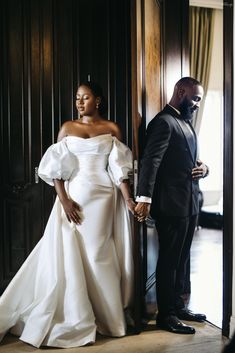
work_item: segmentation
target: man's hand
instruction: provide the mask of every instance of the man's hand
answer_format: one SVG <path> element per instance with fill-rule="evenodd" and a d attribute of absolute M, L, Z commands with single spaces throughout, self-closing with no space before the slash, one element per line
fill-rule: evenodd
<path fill-rule="evenodd" d="M 131 197 L 127 199 L 126 202 L 128 208 L 130 212 L 134 215 L 135 215 L 135 210 L 136 204 L 133 199 L 133 197 L 132 199 Z"/>
<path fill-rule="evenodd" d="M 136 208 L 135 206 L 135 211 L 136 217 L 139 222 L 143 222 L 148 216 L 150 211 L 150 208 L 151 204 L 150 203 L 142 202 L 138 202 Z"/>
<path fill-rule="evenodd" d="M 192 171 L 192 179 L 194 180 L 198 180 L 198 179 L 206 177 L 209 173 L 209 169 L 208 166 L 204 164 L 201 160 L 197 160 L 197 167 L 193 168 Z"/>

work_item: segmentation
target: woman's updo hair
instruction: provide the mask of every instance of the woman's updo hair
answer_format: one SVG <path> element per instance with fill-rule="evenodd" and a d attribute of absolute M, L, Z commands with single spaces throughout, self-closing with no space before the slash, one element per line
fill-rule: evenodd
<path fill-rule="evenodd" d="M 96 98 L 99 97 L 100 99 L 100 103 L 98 109 L 99 112 L 101 116 L 104 116 L 107 112 L 107 102 L 103 94 L 102 88 L 101 87 L 98 83 L 89 81 L 85 81 L 87 82 L 82 82 L 78 87 L 85 86 L 90 89 L 92 93 Z"/>

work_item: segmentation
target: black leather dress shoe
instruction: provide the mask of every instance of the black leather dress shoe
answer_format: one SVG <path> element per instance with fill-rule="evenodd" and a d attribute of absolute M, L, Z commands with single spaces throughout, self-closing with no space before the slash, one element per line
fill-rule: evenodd
<path fill-rule="evenodd" d="M 181 322 L 176 316 L 171 315 L 166 317 L 157 319 L 157 327 L 159 327 L 159 328 L 173 333 L 184 334 L 193 334 L 195 333 L 195 329 L 191 326 L 188 326 Z"/>
<path fill-rule="evenodd" d="M 176 312 L 177 317 L 181 320 L 190 321 L 200 322 L 204 322 L 206 319 L 206 315 L 197 313 L 193 313 L 193 312 L 187 309 L 181 309 Z"/>

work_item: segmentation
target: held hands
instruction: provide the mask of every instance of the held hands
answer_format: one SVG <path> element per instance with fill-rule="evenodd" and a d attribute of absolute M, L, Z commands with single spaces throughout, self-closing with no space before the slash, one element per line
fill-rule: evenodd
<path fill-rule="evenodd" d="M 73 222 L 76 224 L 81 224 L 82 222 L 82 216 L 81 212 L 82 210 L 80 206 L 74 201 L 71 199 L 67 199 L 62 202 L 62 203 L 64 210 L 64 211 L 69 222 Z"/>
<path fill-rule="evenodd" d="M 126 203 L 129 210 L 134 216 L 135 214 L 135 210 L 136 204 L 131 196 L 130 198 L 126 199 Z"/>
<path fill-rule="evenodd" d="M 197 165 L 196 167 L 192 169 L 192 179 L 194 180 L 198 180 L 198 179 L 206 177 L 209 173 L 209 169 L 208 166 L 205 165 L 201 160 L 197 160 Z"/>
<path fill-rule="evenodd" d="M 140 202 L 136 204 L 133 199 L 134 198 L 128 198 L 127 200 L 126 198 L 126 203 L 129 210 L 139 222 L 143 222 L 148 216 L 150 211 L 150 204 L 148 203 Z"/>
<path fill-rule="evenodd" d="M 135 215 L 137 219 L 139 222 L 143 222 L 148 216 L 150 211 L 150 204 L 145 202 L 138 202 L 136 207 L 135 208 Z"/>

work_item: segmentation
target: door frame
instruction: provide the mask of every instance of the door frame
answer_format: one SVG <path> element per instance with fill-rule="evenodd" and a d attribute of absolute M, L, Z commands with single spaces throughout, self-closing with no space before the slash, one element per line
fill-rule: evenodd
<path fill-rule="evenodd" d="M 222 332 L 223 335 L 228 337 L 230 329 L 230 320 L 232 313 L 232 283 L 233 261 L 233 0 L 224 0 L 223 15 L 223 46 L 224 68 L 224 142 L 223 165 L 223 309 Z"/>

